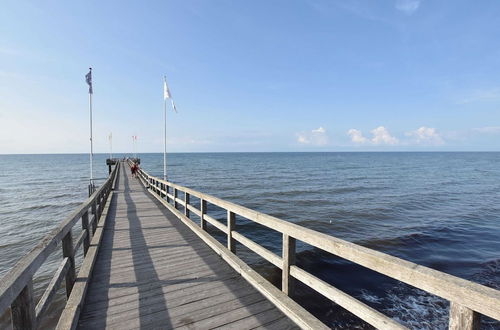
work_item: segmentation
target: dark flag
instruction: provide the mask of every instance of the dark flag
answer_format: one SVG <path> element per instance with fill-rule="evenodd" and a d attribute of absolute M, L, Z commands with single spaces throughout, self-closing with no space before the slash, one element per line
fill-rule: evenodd
<path fill-rule="evenodd" d="M 89 86 L 89 94 L 93 94 L 92 85 L 92 68 L 89 68 L 90 71 L 86 74 L 85 79 L 86 77 L 86 81 Z"/>

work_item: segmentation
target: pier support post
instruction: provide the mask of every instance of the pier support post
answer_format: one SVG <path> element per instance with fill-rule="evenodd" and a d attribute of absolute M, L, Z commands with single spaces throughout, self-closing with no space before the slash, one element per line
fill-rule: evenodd
<path fill-rule="evenodd" d="M 174 188 L 174 208 L 177 209 L 178 209 L 178 204 L 177 200 L 178 196 L 178 192 L 177 188 Z"/>
<path fill-rule="evenodd" d="M 97 209 L 96 205 L 96 201 L 94 199 L 94 202 L 92 202 L 91 211 L 93 215 L 92 224 L 91 222 L 92 231 L 92 235 L 94 234 L 97 227 L 97 223 L 98 219 L 96 208 Z"/>
<path fill-rule="evenodd" d="M 190 216 L 190 212 L 188 208 L 188 206 L 190 202 L 190 194 L 186 192 L 185 193 L 184 203 L 185 211 L 185 216 L 189 218 Z"/>
<path fill-rule="evenodd" d="M 87 253 L 88 249 L 90 245 L 91 237 L 91 232 L 89 227 L 89 223 L 88 210 L 82 216 L 81 220 L 82 222 L 82 230 L 87 232 L 87 234 L 85 238 L 84 239 L 83 243 L 84 253 L 84 257 Z"/>
<path fill-rule="evenodd" d="M 292 237 L 286 234 L 283 234 L 282 258 L 283 262 L 282 273 L 282 291 L 290 297 L 293 293 L 293 280 L 290 275 L 290 266 L 295 265 L 296 240 Z"/>
<path fill-rule="evenodd" d="M 450 330 L 480 330 L 480 314 L 468 308 L 453 302 L 450 302 L 449 327 Z"/>
<path fill-rule="evenodd" d="M 18 296 L 11 305 L 12 325 L 14 330 L 36 329 L 36 318 L 34 300 L 32 279 L 30 279 L 27 284 L 23 289 Z"/>
<path fill-rule="evenodd" d="M 233 237 L 232 233 L 235 229 L 235 215 L 232 211 L 227 211 L 227 247 L 231 252 L 236 253 L 236 249 L 235 248 L 236 242 L 234 238 Z"/>
<path fill-rule="evenodd" d="M 67 297 L 69 297 L 73 287 L 76 277 L 75 269 L 74 252 L 73 246 L 72 231 L 70 230 L 63 239 L 62 241 L 63 257 L 68 257 L 70 265 L 67 273 L 65 278 L 66 284 L 66 289 Z"/>
<path fill-rule="evenodd" d="M 202 230 L 206 231 L 207 228 L 206 221 L 204 218 L 204 216 L 207 212 L 207 204 L 205 200 L 201 199 L 200 200 L 200 214 L 201 212 L 200 221 L 200 226 L 202 229 Z"/>

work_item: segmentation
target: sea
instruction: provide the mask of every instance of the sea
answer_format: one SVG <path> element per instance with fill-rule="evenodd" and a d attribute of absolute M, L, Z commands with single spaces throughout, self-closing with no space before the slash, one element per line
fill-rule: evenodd
<path fill-rule="evenodd" d="M 500 152 L 411 152 L 333 153 L 171 153 L 167 159 L 169 180 L 173 182 L 354 243 L 500 290 Z M 0 277 L 6 274 L 12 266 L 88 197 L 89 156 L 84 154 L 59 154 L 55 155 L 0 155 Z M 297 265 L 412 329 L 447 329 L 449 304 L 445 300 L 356 265 L 306 244 L 298 244 Z M 333 329 L 371 329 L 368 325 L 314 291 L 298 283 L 294 298 Z M 238 230 L 256 242 L 277 253 L 281 252 L 281 235 L 249 221 L 237 219 Z M 237 246 L 237 254 L 273 283 L 280 283 L 280 273 L 278 269 L 241 246 Z M 34 280 L 35 294 L 40 296 L 62 258 L 57 250 L 37 273 Z M 163 175 L 163 154 L 138 154 L 143 169 L 155 176 Z M 53 327 L 64 304 L 65 296 L 62 287 L 43 324 L 45 328 Z M 94 157 L 94 174 L 97 184 L 102 183 L 109 173 L 104 161 L 110 155 L 97 153 Z M 500 329 L 500 322 L 482 317 L 484 329 Z M 9 328 L 9 317 L 7 312 L 0 319 L 0 328 Z M 225 237 L 213 227 L 209 232 L 222 241 Z M 226 214 L 214 209 L 214 217 L 224 219 Z M 118 158 L 131 156 L 117 153 Z"/>

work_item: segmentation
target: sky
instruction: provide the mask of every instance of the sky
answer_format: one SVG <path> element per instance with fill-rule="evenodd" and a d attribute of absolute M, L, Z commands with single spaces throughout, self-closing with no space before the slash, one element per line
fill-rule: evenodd
<path fill-rule="evenodd" d="M 455 0 L 319 0 L 287 1 L 269 0 L 239 1 L 228 0 L 128 1 L 31 1 L 3 0 L 0 15 L 0 154 L 23 153 L 84 153 L 89 151 L 89 124 L 88 89 L 83 76 L 93 67 L 93 128 L 95 152 L 107 153 L 110 148 L 108 136 L 112 133 L 112 147 L 115 152 L 132 152 L 132 135 L 137 135 L 137 152 L 163 152 L 163 75 L 167 80 L 179 113 L 168 110 L 167 148 L 169 152 L 349 151 L 500 151 L 500 2 L 496 0 L 471 1 Z"/>

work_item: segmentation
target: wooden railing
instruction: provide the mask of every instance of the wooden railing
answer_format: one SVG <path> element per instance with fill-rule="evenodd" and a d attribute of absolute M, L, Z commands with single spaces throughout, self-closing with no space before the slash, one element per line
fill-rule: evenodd
<path fill-rule="evenodd" d="M 76 275 L 75 266 L 75 256 L 79 248 L 83 245 L 83 254 L 86 255 L 93 235 L 95 231 L 108 197 L 112 189 L 119 167 L 115 166 L 114 170 L 100 188 L 96 191 L 55 229 L 45 236 L 31 251 L 18 261 L 15 265 L 0 281 L 0 316 L 10 307 L 12 327 L 16 329 L 36 329 L 48 308 L 64 279 L 67 297 L 69 297 L 75 282 Z M 56 249 L 61 244 L 63 259 L 60 264 L 36 306 L 33 288 L 33 276 L 45 261 Z M 73 228 L 81 218 L 82 231 L 75 241 L 73 238 Z"/>
<path fill-rule="evenodd" d="M 282 291 L 289 296 L 294 288 L 292 278 L 298 280 L 378 329 L 406 329 L 401 324 L 299 267 L 295 263 L 295 251 L 296 241 L 301 241 L 315 247 L 445 299 L 450 302 L 449 329 L 478 329 L 480 324 L 480 313 L 500 321 L 500 291 L 432 269 L 303 227 L 250 209 L 158 178 L 150 175 L 143 170 L 139 170 L 139 176 L 150 192 L 203 239 L 235 269 L 242 268 L 240 259 L 235 256 L 235 241 L 240 243 L 282 270 Z M 282 234 L 282 256 L 278 255 L 251 240 L 238 231 L 234 215 L 238 215 Z M 220 230 L 227 235 L 227 248 L 221 248 L 216 241 L 205 237 L 207 222 Z M 261 287 L 265 284 L 258 281 L 251 281 L 251 276 L 247 276 L 248 280 L 289 316 L 292 310 L 277 298 Z M 227 211 L 227 226 L 207 214 L 207 202 Z M 296 312 L 292 318 L 298 324 L 308 328 L 314 328 Z M 198 198 L 200 202 L 199 209 L 190 203 L 190 196 Z M 200 218 L 199 227 L 190 219 L 192 213 Z M 184 195 L 184 199 L 179 198 L 180 192 Z M 179 206 L 183 207 L 183 213 L 178 210 Z"/>

